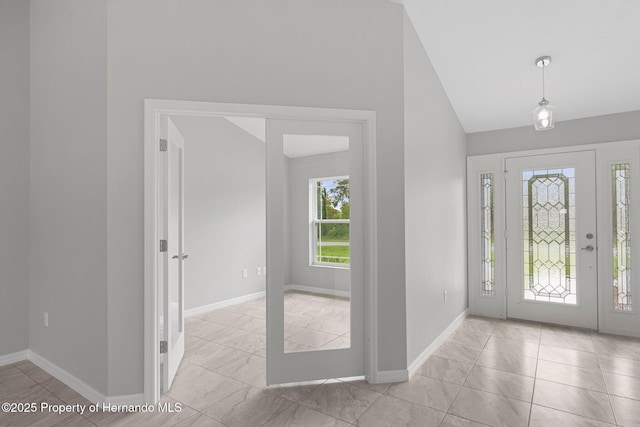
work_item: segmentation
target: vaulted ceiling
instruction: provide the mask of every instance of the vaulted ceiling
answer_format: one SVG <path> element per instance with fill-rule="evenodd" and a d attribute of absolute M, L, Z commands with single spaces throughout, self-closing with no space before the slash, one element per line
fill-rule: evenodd
<path fill-rule="evenodd" d="M 405 7 L 459 118 L 467 133 L 531 125 L 531 113 L 541 98 L 541 69 L 534 65 L 535 58 L 550 54 L 553 63 L 546 69 L 546 98 L 558 108 L 558 121 L 629 111 L 640 110 L 640 0 L 404 0 Z"/>

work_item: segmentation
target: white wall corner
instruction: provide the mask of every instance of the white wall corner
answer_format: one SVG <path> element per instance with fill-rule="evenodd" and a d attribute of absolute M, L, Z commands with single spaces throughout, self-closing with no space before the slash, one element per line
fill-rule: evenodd
<path fill-rule="evenodd" d="M 409 377 L 409 373 L 407 369 L 403 369 L 399 370 L 377 371 L 374 378 L 369 382 L 373 384 L 379 384 L 390 383 L 403 382 L 408 381 Z"/>
<path fill-rule="evenodd" d="M 402 5 L 404 4 L 404 0 L 387 0 L 393 3 L 401 4 Z"/>
<path fill-rule="evenodd" d="M 0 356 L 0 366 L 8 365 L 22 361 L 27 359 L 29 350 L 25 350 L 17 352 L 8 354 Z"/>
<path fill-rule="evenodd" d="M 451 322 L 447 328 L 428 346 L 408 365 L 408 377 L 411 378 L 417 370 L 440 346 L 462 323 L 469 315 L 469 309 L 467 308 Z"/>

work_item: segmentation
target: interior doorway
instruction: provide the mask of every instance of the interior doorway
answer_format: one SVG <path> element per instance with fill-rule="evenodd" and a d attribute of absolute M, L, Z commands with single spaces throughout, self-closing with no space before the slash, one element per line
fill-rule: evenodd
<path fill-rule="evenodd" d="M 356 239 L 339 235 L 348 217 L 339 219 L 342 224 L 329 224 L 336 230 L 321 235 L 321 242 L 309 246 L 310 254 L 320 253 L 320 258 L 329 262 L 340 261 L 345 248 L 361 257 L 356 264 L 360 285 L 355 286 L 360 293 L 353 317 L 352 290 L 337 289 L 330 293 L 317 292 L 313 287 L 297 286 L 292 283 L 277 282 L 289 297 L 298 297 L 317 306 L 337 304 L 349 308 L 341 324 L 331 324 L 335 333 L 345 324 L 350 327 L 330 342 L 304 348 L 292 339 L 288 346 L 293 346 L 294 357 L 302 360 L 320 347 L 340 349 L 342 353 L 356 353 L 359 359 L 357 369 L 346 370 L 337 362 L 324 364 L 335 369 L 327 371 L 326 376 L 364 375 L 370 379 L 375 378 L 376 367 L 375 358 L 375 273 L 373 258 L 375 251 L 375 170 L 373 113 L 345 110 L 332 110 L 263 106 L 254 106 L 174 101 L 147 100 L 145 104 L 145 400 L 155 402 L 160 398 L 163 380 L 165 390 L 169 388 L 171 381 L 166 382 L 163 370 L 180 363 L 177 356 L 166 355 L 168 330 L 167 312 L 172 294 L 167 291 L 169 265 L 176 260 L 184 267 L 178 270 L 181 275 L 190 268 L 187 258 L 194 260 L 197 256 L 187 244 L 179 248 L 175 259 L 167 252 L 167 215 L 162 216 L 167 198 L 165 194 L 170 187 L 162 184 L 165 175 L 163 155 L 167 139 L 162 123 L 169 117 L 177 121 L 187 117 L 238 119 L 236 123 L 258 119 L 269 121 L 286 120 L 311 123 L 319 120 L 358 124 L 360 141 L 355 152 L 356 198 Z M 265 309 L 264 291 L 206 306 L 200 310 L 184 309 L 184 287 L 177 289 L 178 300 L 173 302 L 177 309 L 177 330 L 187 333 L 187 349 L 190 325 L 207 311 L 215 318 L 217 310 L 223 309 L 228 314 L 246 317 L 245 309 L 254 312 L 252 327 L 265 326 L 265 319 L 260 317 L 260 311 L 268 318 L 279 315 Z M 278 270 L 278 264 L 266 264 L 240 270 L 243 276 L 254 275 L 267 276 L 267 291 L 275 286 L 271 269 Z M 307 330 L 327 338 L 333 336 L 319 329 L 328 327 L 327 319 L 315 319 Z M 268 355 L 262 340 L 262 350 L 252 348 L 249 355 L 275 360 L 283 356 L 275 354 Z M 308 377 L 301 375 L 287 377 L 287 382 L 305 381 Z M 266 188 L 273 188 L 274 178 L 266 173 Z M 310 220 L 309 197 L 305 202 L 306 220 Z M 365 230 L 370 234 L 367 246 L 363 243 Z M 268 232 L 267 242 L 275 239 L 272 231 Z M 277 333 L 291 335 L 291 330 L 285 333 L 284 327 Z M 189 318 L 185 327 L 185 314 L 194 316 Z M 307 229 L 309 239 L 315 235 Z M 232 343 L 226 342 L 226 346 L 234 349 Z M 278 340 L 273 335 L 266 340 Z M 341 208 L 339 201 L 333 208 Z M 216 323 L 224 329 L 227 325 Z M 212 341 L 211 347 L 219 344 Z"/>

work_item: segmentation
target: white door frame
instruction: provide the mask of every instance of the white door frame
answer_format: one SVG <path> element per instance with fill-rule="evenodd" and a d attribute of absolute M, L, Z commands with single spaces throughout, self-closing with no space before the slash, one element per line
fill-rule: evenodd
<path fill-rule="evenodd" d="M 159 350 L 159 312 L 157 304 L 158 296 L 157 254 L 159 250 L 158 229 L 159 164 L 160 117 L 164 115 L 200 117 L 213 117 L 236 116 L 301 120 L 346 121 L 359 122 L 364 124 L 365 178 L 365 274 L 364 278 L 365 308 L 365 378 L 371 382 L 376 382 L 378 368 L 377 357 L 377 241 L 376 158 L 375 111 L 277 106 L 215 103 L 209 102 L 146 99 L 144 106 L 144 398 L 146 403 L 155 403 L 160 399 Z"/>
<path fill-rule="evenodd" d="M 609 216 L 610 204 L 604 201 L 610 199 L 610 183 L 607 171 L 613 161 L 631 162 L 632 167 L 640 167 L 640 140 L 626 140 L 543 149 L 507 152 L 471 156 L 467 157 L 468 289 L 470 314 L 506 319 L 506 263 L 502 261 L 506 258 L 505 235 L 505 158 L 547 154 L 568 153 L 577 151 L 594 150 L 596 154 L 597 228 L 598 251 L 607 252 L 611 249 Z M 494 219 L 495 295 L 481 295 L 480 227 L 479 212 L 480 214 L 479 180 L 482 173 L 491 173 L 494 177 Z M 598 331 L 603 332 L 640 337 L 640 310 L 636 307 L 632 313 L 615 312 L 609 308 L 611 300 L 608 284 L 611 269 L 605 256 L 598 256 Z M 633 240 L 640 241 L 640 218 L 635 215 L 640 209 L 633 206 L 632 211 Z M 632 173 L 633 187 L 640 184 Z M 636 261 L 631 260 L 633 265 L 640 265 L 640 254 Z"/>

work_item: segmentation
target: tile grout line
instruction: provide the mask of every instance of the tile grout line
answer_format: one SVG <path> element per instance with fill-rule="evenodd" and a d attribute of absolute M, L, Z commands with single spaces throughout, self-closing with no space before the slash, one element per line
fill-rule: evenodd
<path fill-rule="evenodd" d="M 619 425 L 618 422 L 617 418 L 618 418 L 614 409 L 612 401 L 610 392 L 609 391 L 609 387 L 605 378 L 605 377 L 600 361 L 600 356 L 598 352 L 597 351 L 595 352 L 599 367 L 600 367 L 600 373 L 602 377 L 606 392 L 609 403 L 609 406 L 611 410 L 613 417 L 615 425 Z M 592 343 L 594 346 L 594 350 L 596 350 L 595 342 L 594 344 L 593 341 L 593 337 L 592 339 Z"/>
<path fill-rule="evenodd" d="M 609 393 L 605 391 L 606 392 L 591 389 L 574 385 L 564 383 L 552 380 L 545 379 L 541 378 L 536 378 L 536 380 L 538 380 L 559 385 L 573 388 L 590 392 L 608 395 Z"/>
<path fill-rule="evenodd" d="M 353 425 L 358 425 L 353 423 L 358 423 L 358 422 L 362 416 L 363 417 L 378 401 L 379 400 L 384 396 L 391 396 L 384 393 L 380 393 L 380 395 L 376 398 L 372 404 L 367 407 L 365 411 L 356 418 L 352 423 L 347 423 Z"/>
<path fill-rule="evenodd" d="M 597 419 L 580 414 L 576 414 L 572 412 L 570 412 L 566 410 L 560 409 L 542 404 L 536 404 L 536 406 L 542 407 L 573 416 L 574 417 L 578 417 L 593 421 L 595 421 L 599 423 L 603 423 L 614 426 L 618 425 L 617 423 L 611 424 L 610 422 Z"/>
<path fill-rule="evenodd" d="M 344 422 L 348 424 L 352 425 L 352 422 L 349 422 L 341 418 L 334 416 L 323 411 L 319 408 L 314 408 L 305 403 L 301 401 L 297 401 L 298 404 L 307 408 L 315 411 Z M 331 380 L 326 380 L 326 381 L 316 386 L 311 390 L 304 394 L 309 395 L 316 390 L 319 386 L 324 385 Z M 385 393 L 379 393 L 372 390 L 366 389 L 367 390 L 376 393 L 380 395 L 376 399 L 367 409 L 367 410 Z M 363 387 L 360 387 L 338 380 L 334 384 L 340 383 L 349 385 L 357 388 L 364 389 Z M 358 417 L 354 422 L 357 421 Z"/>
<path fill-rule="evenodd" d="M 487 344 L 492 336 L 496 326 L 494 324 L 494 328 L 491 334 L 483 346 L 478 354 L 474 359 L 473 363 L 471 363 L 471 368 L 460 385 L 460 387 L 456 395 L 451 401 L 445 413 L 445 419 L 448 414 L 453 416 L 457 416 L 457 415 L 450 413 L 451 408 L 455 402 L 462 391 L 467 380 L 472 371 L 474 366 L 476 366 L 476 363 L 482 353 L 486 347 Z M 461 324 L 454 333 L 458 331 L 462 326 Z"/>
<path fill-rule="evenodd" d="M 279 411 L 277 411 L 269 418 L 263 423 L 261 425 L 267 424 L 267 423 L 273 419 L 274 419 L 298 403 L 280 396 L 275 396 L 276 398 L 288 401 L 290 404 L 286 406 L 286 407 Z"/>
<path fill-rule="evenodd" d="M 538 343 L 538 349 L 536 357 L 536 366 L 534 374 L 534 382 L 531 397 L 531 401 L 529 411 L 529 418 L 528 416 L 527 426 L 530 426 L 534 402 L 535 391 L 538 378 L 537 376 L 538 366 L 540 359 L 540 349 L 542 338 L 542 334 L 543 332 L 541 327 Z"/>

